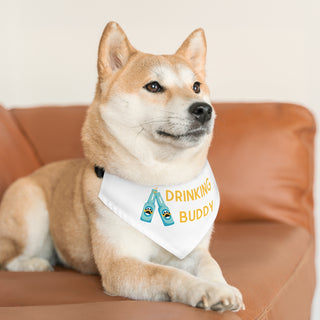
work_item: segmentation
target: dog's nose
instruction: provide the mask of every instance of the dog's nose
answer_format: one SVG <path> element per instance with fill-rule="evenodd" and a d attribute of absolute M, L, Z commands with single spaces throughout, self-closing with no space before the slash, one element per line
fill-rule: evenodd
<path fill-rule="evenodd" d="M 212 106 L 206 103 L 202 102 L 195 102 L 190 106 L 188 111 L 189 111 L 190 114 L 203 124 L 211 119 L 212 113 Z"/>

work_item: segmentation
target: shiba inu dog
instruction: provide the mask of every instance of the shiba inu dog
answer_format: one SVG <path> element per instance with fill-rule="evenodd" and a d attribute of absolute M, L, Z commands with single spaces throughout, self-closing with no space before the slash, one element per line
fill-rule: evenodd
<path fill-rule="evenodd" d="M 112 295 L 120 295 L 134 299 L 149 300 L 173 301 L 216 311 L 236 311 L 244 309 L 241 292 L 226 282 L 218 264 L 210 255 L 208 249 L 211 233 L 211 229 L 191 253 L 181 260 L 170 253 L 125 222 L 98 199 L 103 171 L 141 185 L 177 185 L 193 179 L 203 168 L 212 136 L 215 114 L 210 102 L 209 91 L 205 81 L 206 40 L 202 29 L 194 30 L 174 55 L 153 55 L 140 52 L 131 45 L 118 23 L 110 22 L 103 32 L 98 51 L 98 80 L 94 100 L 88 110 L 82 133 L 82 138 L 85 155 L 84 159 L 62 161 L 46 165 L 29 176 L 17 180 L 6 191 L 0 206 L 0 265 L 8 271 L 50 271 L 58 258 L 62 264 L 84 273 L 100 273 L 105 293 Z M 154 196 L 148 199 L 153 202 L 142 223 L 148 224 L 148 216 L 153 214 L 155 200 Z M 166 209 L 163 218 L 171 219 L 171 214 L 161 198 L 157 198 L 158 204 Z"/>

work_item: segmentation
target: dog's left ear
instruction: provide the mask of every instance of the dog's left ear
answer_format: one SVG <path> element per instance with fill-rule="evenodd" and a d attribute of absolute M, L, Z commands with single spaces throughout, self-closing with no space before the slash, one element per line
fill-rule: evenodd
<path fill-rule="evenodd" d="M 115 73 L 123 67 L 128 61 L 131 56 L 132 55 L 137 52 L 130 43 L 126 35 L 122 29 L 117 23 L 112 21 L 108 23 L 104 30 L 100 41 L 98 53 L 98 72 L 100 80 L 104 80 L 108 77 Z"/>
<path fill-rule="evenodd" d="M 203 29 L 200 28 L 193 31 L 177 51 L 176 54 L 185 58 L 191 65 L 195 70 L 198 73 L 204 78 L 205 76 L 205 72 L 206 54 L 207 48 L 205 34 Z"/>

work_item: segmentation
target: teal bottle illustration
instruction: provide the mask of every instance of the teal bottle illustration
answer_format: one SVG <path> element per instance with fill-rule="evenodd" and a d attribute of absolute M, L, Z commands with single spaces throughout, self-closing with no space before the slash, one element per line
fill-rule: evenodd
<path fill-rule="evenodd" d="M 156 194 L 156 198 L 158 206 L 158 210 L 163 223 L 165 226 L 169 226 L 174 224 L 174 221 L 171 215 L 170 209 L 166 206 L 160 193 L 158 191 Z"/>
<path fill-rule="evenodd" d="M 157 192 L 157 190 L 153 189 L 152 190 L 149 196 L 148 200 L 144 205 L 140 219 L 142 221 L 150 223 L 152 220 L 155 207 L 155 200 Z"/>

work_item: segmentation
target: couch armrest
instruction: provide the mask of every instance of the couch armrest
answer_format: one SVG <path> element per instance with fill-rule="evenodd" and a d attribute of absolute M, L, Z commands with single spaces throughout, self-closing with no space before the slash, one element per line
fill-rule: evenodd
<path fill-rule="evenodd" d="M 288 224 L 301 226 L 313 233 L 313 175 L 315 120 L 311 113 L 305 108 L 294 104 L 276 103 L 224 103 L 215 105 L 217 116 L 212 145 L 209 152 L 209 160 L 213 168 L 221 194 L 221 206 L 217 221 L 267 220 L 284 222 Z"/>

